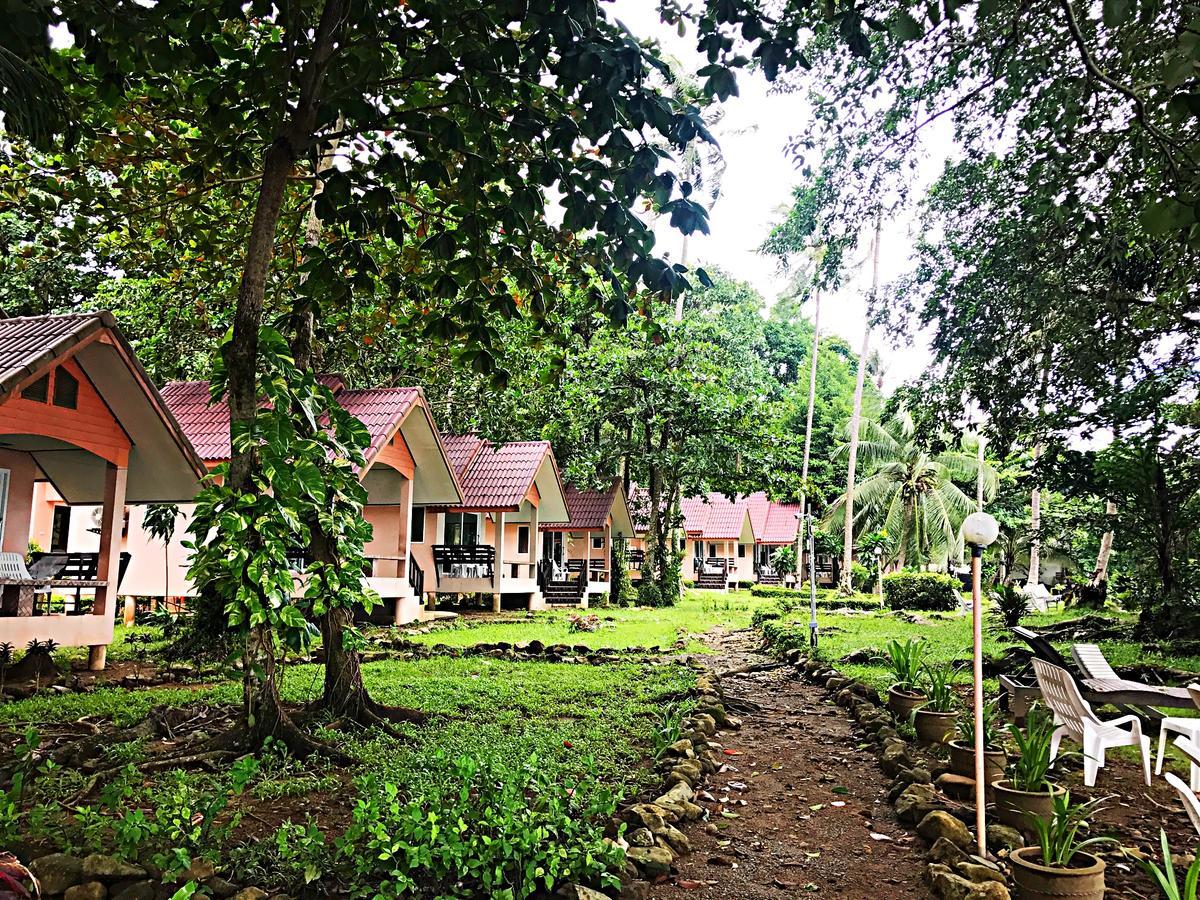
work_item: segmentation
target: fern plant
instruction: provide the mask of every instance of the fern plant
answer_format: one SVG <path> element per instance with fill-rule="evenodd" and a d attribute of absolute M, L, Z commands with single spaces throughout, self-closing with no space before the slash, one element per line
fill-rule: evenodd
<path fill-rule="evenodd" d="M 927 701 L 921 709 L 932 712 L 947 713 L 954 711 L 958 699 L 951 686 L 950 669 L 946 666 L 924 666 L 925 679 L 924 684 Z"/>
<path fill-rule="evenodd" d="M 1009 732 L 1018 749 L 1018 754 L 1009 765 L 1008 774 L 1014 790 L 1027 792 L 1044 792 L 1051 786 L 1047 777 L 1052 765 L 1050 748 L 1052 735 L 1055 728 L 1053 721 L 1040 707 L 1036 706 L 1029 711 L 1024 732 L 1014 724 L 1009 724 Z"/>
<path fill-rule="evenodd" d="M 985 750 L 1000 750 L 1000 733 L 997 727 L 999 719 L 999 710 L 998 701 L 994 699 L 984 704 L 983 711 L 983 734 Z M 973 715 L 959 717 L 956 723 L 960 742 L 966 746 L 973 747 L 975 742 L 975 724 Z"/>
<path fill-rule="evenodd" d="M 919 692 L 928 644 L 922 639 L 910 638 L 902 643 L 896 639 L 892 639 L 884 646 L 882 655 L 876 657 L 892 674 L 896 689 L 908 692 Z"/>
<path fill-rule="evenodd" d="M 1052 814 L 1048 819 L 1029 813 L 1028 818 L 1036 835 L 1041 852 L 1043 865 L 1056 868 L 1069 868 L 1074 856 L 1091 846 L 1116 842 L 1110 837 L 1096 837 L 1078 840 L 1080 830 L 1087 827 L 1087 818 L 1093 813 L 1099 811 L 1100 799 L 1082 803 L 1072 803 L 1069 791 L 1052 797 Z"/>

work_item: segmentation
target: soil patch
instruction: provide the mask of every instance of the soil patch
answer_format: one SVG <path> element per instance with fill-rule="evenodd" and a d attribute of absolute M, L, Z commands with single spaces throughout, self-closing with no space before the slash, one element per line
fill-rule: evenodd
<path fill-rule="evenodd" d="M 800 682 L 790 668 L 754 668 L 774 661 L 758 650 L 758 637 L 750 631 L 708 636 L 715 655 L 704 659 L 717 672 L 725 672 L 722 682 L 729 708 L 742 716 L 742 730 L 723 734 L 728 762 L 721 773 L 713 776 L 697 800 L 708 810 L 709 820 L 683 827 L 694 850 L 677 860 L 678 876 L 652 887 L 651 898 L 707 897 L 746 900 L 816 895 L 871 900 L 882 897 L 932 898 L 923 880 L 925 865 L 914 839 L 896 821 L 886 797 L 888 783 L 879 770 L 874 754 L 863 748 L 852 732 L 849 716 L 830 701 L 823 689 Z"/>

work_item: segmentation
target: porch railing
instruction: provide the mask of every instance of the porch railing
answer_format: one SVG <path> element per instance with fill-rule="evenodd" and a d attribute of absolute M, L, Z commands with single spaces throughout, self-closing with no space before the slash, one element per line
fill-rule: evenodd
<path fill-rule="evenodd" d="M 488 545 L 465 546 L 461 545 L 435 545 L 432 549 L 436 582 L 440 586 L 441 577 L 456 578 L 484 578 L 490 580 L 494 579 L 495 548 Z"/>
<path fill-rule="evenodd" d="M 413 591 L 415 596 L 419 599 L 424 595 L 424 573 L 414 556 L 409 556 L 408 563 L 408 582 Z"/>

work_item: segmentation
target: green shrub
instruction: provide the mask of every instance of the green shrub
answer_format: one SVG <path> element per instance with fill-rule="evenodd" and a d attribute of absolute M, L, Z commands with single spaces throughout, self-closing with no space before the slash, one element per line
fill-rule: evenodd
<path fill-rule="evenodd" d="M 359 795 L 348 830 L 336 842 L 337 873 L 352 885 L 352 895 L 388 898 L 424 894 L 442 897 L 505 897 L 517 900 L 537 894 L 551 895 L 555 888 L 572 882 L 616 889 L 625 852 L 603 838 L 605 825 L 616 811 L 618 796 L 597 781 L 593 764 L 587 777 L 576 783 L 563 783 L 546 771 L 535 755 L 516 771 L 466 755 L 452 761 L 440 754 L 432 760 L 437 777 L 412 798 L 402 798 L 396 785 L 368 774 L 358 780 Z"/>
<path fill-rule="evenodd" d="M 958 580 L 943 573 L 919 572 L 900 572 L 884 576 L 883 582 L 885 602 L 893 610 L 951 611 L 959 607 L 961 600 Z"/>
<path fill-rule="evenodd" d="M 864 565 L 856 561 L 852 563 L 851 578 L 853 589 L 857 592 L 868 592 L 874 587 L 875 579 L 875 573 Z"/>
<path fill-rule="evenodd" d="M 654 608 L 662 606 L 662 595 L 658 587 L 651 578 L 644 578 L 641 583 L 638 589 L 638 605 L 645 607 L 650 607 Z"/>

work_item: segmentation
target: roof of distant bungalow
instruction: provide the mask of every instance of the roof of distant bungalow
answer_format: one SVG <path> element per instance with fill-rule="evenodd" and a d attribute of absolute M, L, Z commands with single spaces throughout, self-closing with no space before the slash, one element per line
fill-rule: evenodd
<path fill-rule="evenodd" d="M 689 537 L 700 540 L 741 540 L 745 534 L 745 517 L 749 517 L 751 533 L 755 542 L 763 544 L 789 544 L 795 541 L 798 527 L 799 505 L 772 502 L 764 492 L 731 498 L 718 492 L 711 492 L 705 495 L 685 498 L 679 504 L 684 520 L 684 529 Z"/>
<path fill-rule="evenodd" d="M 338 404 L 361 422 L 367 430 L 371 442 L 364 451 L 365 460 L 364 479 L 383 449 L 401 432 L 414 460 L 425 465 L 426 477 L 420 480 L 419 490 L 413 497 L 414 503 L 450 503 L 460 501 L 463 495 L 455 469 L 430 414 L 421 389 L 414 387 L 391 387 L 347 390 L 340 375 L 322 375 L 317 379 L 332 391 Z M 162 396 L 204 461 L 211 466 L 228 460 L 230 456 L 230 423 L 228 405 L 223 402 L 212 403 L 209 383 L 202 381 L 171 382 L 163 388 Z M 418 408 L 423 414 L 414 418 L 409 415 Z M 436 469 L 444 470 L 438 478 Z"/>
<path fill-rule="evenodd" d="M 565 493 L 568 515 L 567 522 L 541 526 L 543 531 L 600 531 L 610 524 L 615 534 L 623 536 L 632 536 L 634 529 L 629 505 L 621 484 L 618 479 L 606 490 L 584 490 L 567 484 Z"/>
<path fill-rule="evenodd" d="M 477 511 L 515 511 L 534 491 L 541 500 L 550 501 L 538 507 L 545 523 L 565 522 L 567 518 L 565 492 L 551 446 L 548 441 L 518 441 L 495 445 L 475 435 L 459 435 L 446 438 L 447 451 L 459 474 L 464 496 L 461 509 Z"/>

